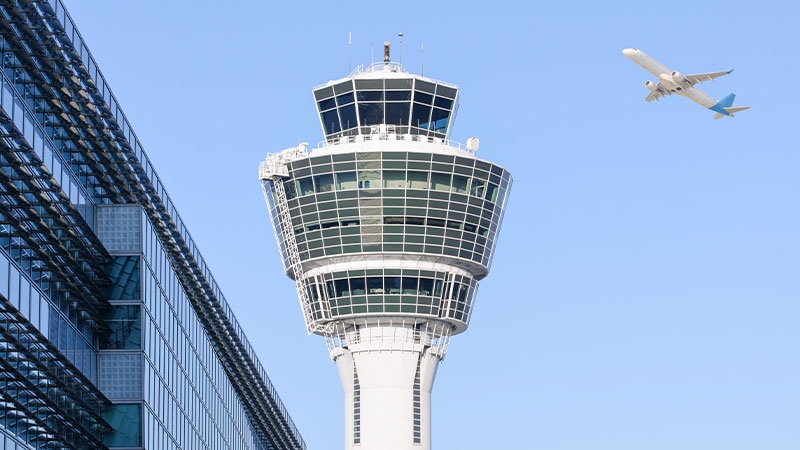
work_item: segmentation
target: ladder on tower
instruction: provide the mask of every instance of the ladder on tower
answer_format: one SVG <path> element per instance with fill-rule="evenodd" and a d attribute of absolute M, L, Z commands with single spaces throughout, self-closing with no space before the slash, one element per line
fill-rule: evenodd
<path fill-rule="evenodd" d="M 283 243 L 286 249 L 289 268 L 294 276 L 297 293 L 308 333 L 317 333 L 325 331 L 325 327 L 316 320 L 323 317 L 315 318 L 309 293 L 309 283 L 305 276 L 294 231 L 284 184 L 284 179 L 289 177 L 288 169 L 282 153 L 267 158 L 267 165 L 260 168 L 260 177 L 262 181 L 262 189 L 268 204 L 269 193 L 266 181 L 271 181 L 276 195 L 276 209 L 280 230 L 275 230 L 279 248 L 281 243 L 278 231 L 283 235 Z M 302 146 L 295 150 L 304 152 L 305 148 Z M 319 308 L 320 314 L 324 314 L 323 308 Z"/>

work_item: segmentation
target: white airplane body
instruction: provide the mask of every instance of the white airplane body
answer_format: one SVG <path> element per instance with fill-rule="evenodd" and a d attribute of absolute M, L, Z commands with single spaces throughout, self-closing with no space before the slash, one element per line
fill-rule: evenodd
<path fill-rule="evenodd" d="M 708 80 L 712 80 L 718 77 L 730 74 L 733 70 L 727 71 L 685 75 L 679 72 L 671 70 L 640 50 L 635 48 L 623 49 L 623 54 L 640 66 L 658 78 L 658 82 L 646 81 L 645 86 L 652 92 L 644 99 L 648 102 L 673 94 L 682 95 L 704 107 L 716 112 L 715 119 L 725 116 L 733 117 L 735 112 L 749 109 L 749 106 L 732 107 L 735 94 L 730 94 L 719 102 L 694 86 Z"/>

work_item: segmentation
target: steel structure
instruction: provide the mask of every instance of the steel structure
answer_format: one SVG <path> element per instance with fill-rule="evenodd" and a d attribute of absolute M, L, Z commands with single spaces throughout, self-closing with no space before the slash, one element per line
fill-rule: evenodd
<path fill-rule="evenodd" d="M 509 171 L 476 157 L 478 138 L 471 138 L 465 147 L 448 140 L 458 102 L 457 86 L 410 74 L 400 65 L 389 60 L 387 44 L 383 62 L 356 69 L 350 76 L 313 89 L 325 140 L 317 149 L 309 150 L 306 143 L 268 156 L 258 169 L 286 275 L 294 280 L 308 331 L 325 337 L 332 357 L 338 367 L 345 394 L 345 449 L 430 449 L 430 393 L 439 361 L 444 357 L 451 335 L 466 331 L 479 280 L 488 274 L 511 182 Z"/>
<path fill-rule="evenodd" d="M 0 119 L 0 242 L 13 263 L 12 274 L 22 271 L 25 282 L 49 294 L 69 318 L 88 330 L 103 331 L 102 311 L 109 306 L 102 291 L 110 282 L 103 268 L 109 257 L 92 230 L 95 205 L 140 204 L 200 322 L 262 443 L 267 449 L 304 449 L 304 443 L 173 204 L 128 121 L 61 0 L 0 1 L 3 60 Z M 4 296 L 0 313 L 0 418 L 14 417 L 14 427 L 34 445 L 52 448 L 106 448 L 96 439 L 110 428 L 99 415 L 109 401 L 47 338 L 46 328 L 31 326 L 30 318 L 16 309 L 12 298 Z M 96 361 L 86 367 L 96 376 Z"/>

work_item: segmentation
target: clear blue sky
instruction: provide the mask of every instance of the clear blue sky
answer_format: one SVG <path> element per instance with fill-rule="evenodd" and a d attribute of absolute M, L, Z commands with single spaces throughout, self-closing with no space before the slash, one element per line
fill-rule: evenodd
<path fill-rule="evenodd" d="M 337 372 L 320 337 L 306 335 L 292 282 L 283 274 L 257 177 L 257 165 L 268 152 L 323 139 L 311 94 L 312 87 L 348 74 L 347 32 L 353 32 L 352 65 L 370 63 L 372 44 L 378 58 L 382 41 L 391 39 L 398 57 L 397 32 L 404 30 L 403 61 L 413 73 L 420 71 L 420 47 L 424 44 L 424 75 L 460 85 L 461 103 L 452 138 L 461 143 L 473 135 L 482 139 L 478 155 L 508 168 L 516 177 L 491 274 L 482 282 L 469 331 L 453 338 L 433 391 L 433 444 L 435 449 L 647 450 L 800 449 L 800 187 L 798 145 L 799 6 L 787 2 L 712 1 L 704 2 L 396 2 L 136 1 L 68 0 L 66 4 L 311 450 L 343 448 L 343 398 Z M 647 73 L 620 54 L 623 47 L 638 47 L 673 69 L 689 73 L 736 69 L 733 74 L 701 86 L 713 98 L 736 92 L 736 104 L 753 107 L 731 119 L 712 120 L 713 113 L 680 96 L 645 104 Z"/>

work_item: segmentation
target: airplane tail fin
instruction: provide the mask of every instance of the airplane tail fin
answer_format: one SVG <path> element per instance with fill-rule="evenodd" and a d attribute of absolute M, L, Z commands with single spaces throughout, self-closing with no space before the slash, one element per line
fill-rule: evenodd
<path fill-rule="evenodd" d="M 735 112 L 746 110 L 751 108 L 748 106 L 733 107 L 733 102 L 735 98 L 735 94 L 731 93 L 720 101 L 710 109 L 714 110 L 717 112 L 714 117 L 714 119 L 718 119 L 724 116 L 728 116 L 733 117 Z"/>
<path fill-rule="evenodd" d="M 735 98 L 735 94 L 732 93 L 727 96 L 721 100 L 719 101 L 718 106 L 725 108 L 733 106 L 733 102 Z"/>

